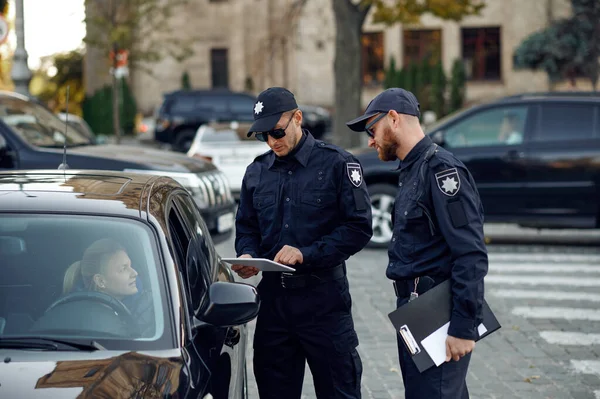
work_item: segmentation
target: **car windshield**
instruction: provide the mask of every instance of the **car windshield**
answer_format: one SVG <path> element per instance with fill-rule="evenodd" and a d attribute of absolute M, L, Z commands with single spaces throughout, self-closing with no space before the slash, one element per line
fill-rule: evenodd
<path fill-rule="evenodd" d="M 170 330 L 165 325 L 164 288 L 160 281 L 162 275 L 159 271 L 160 263 L 153 234 L 147 225 L 132 220 L 114 217 L 66 215 L 26 215 L 0 214 L 0 338 L 40 337 L 83 342 L 99 342 L 108 349 L 150 349 L 162 344 Z"/>
<path fill-rule="evenodd" d="M 11 127 L 13 131 L 29 144 L 40 147 L 63 148 L 65 141 L 65 129 L 66 131 L 66 142 L 67 146 L 75 146 L 92 144 L 91 140 L 79 131 L 73 128 L 66 129 L 65 124 L 55 115 L 42 106 L 32 101 L 27 101 L 20 98 L 6 96 L 0 99 L 0 119 L 7 125 Z"/>

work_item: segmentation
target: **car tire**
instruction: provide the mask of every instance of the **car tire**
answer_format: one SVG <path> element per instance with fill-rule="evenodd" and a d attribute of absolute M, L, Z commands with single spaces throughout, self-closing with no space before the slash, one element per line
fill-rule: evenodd
<path fill-rule="evenodd" d="M 176 151 L 180 152 L 187 153 L 187 152 L 191 146 L 195 136 L 195 131 L 191 129 L 185 129 L 179 132 L 178 132 L 173 146 Z"/>
<path fill-rule="evenodd" d="M 397 191 L 397 188 L 393 185 L 385 183 L 379 183 L 368 186 L 368 191 L 370 196 L 373 220 L 373 235 L 367 246 L 373 248 L 387 248 L 392 237 L 393 232 L 392 217 L 393 207 Z"/>

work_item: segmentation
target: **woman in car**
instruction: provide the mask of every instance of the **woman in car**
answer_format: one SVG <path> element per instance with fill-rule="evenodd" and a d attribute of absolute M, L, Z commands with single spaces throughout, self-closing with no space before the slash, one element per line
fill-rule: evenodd
<path fill-rule="evenodd" d="M 76 291 L 95 291 L 104 293 L 122 302 L 132 315 L 142 336 L 150 336 L 154 328 L 154 317 L 151 297 L 149 291 L 139 291 L 137 278 L 138 274 L 131 264 L 131 260 L 126 251 L 119 243 L 111 239 L 100 239 L 91 244 L 85 251 L 81 260 L 74 263 L 67 269 L 63 283 L 63 295 Z"/>

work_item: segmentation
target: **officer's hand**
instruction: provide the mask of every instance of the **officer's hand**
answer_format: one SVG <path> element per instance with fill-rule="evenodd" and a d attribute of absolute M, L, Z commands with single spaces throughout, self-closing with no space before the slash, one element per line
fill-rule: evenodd
<path fill-rule="evenodd" d="M 294 265 L 298 263 L 300 264 L 303 263 L 303 256 L 300 250 L 294 247 L 286 245 L 275 255 L 274 261 L 286 265 Z"/>
<path fill-rule="evenodd" d="M 448 362 L 452 359 L 457 362 L 460 358 L 470 353 L 474 349 L 475 345 L 475 340 L 462 339 L 451 336 L 448 336 L 446 342 L 446 362 Z"/>
<path fill-rule="evenodd" d="M 249 266 L 245 266 L 237 264 L 233 264 L 231 267 L 232 271 L 236 272 L 239 276 L 245 279 L 246 279 L 253 276 L 258 274 L 259 270 L 259 269 Z M 244 254 L 239 257 L 242 258 L 252 258 L 252 256 L 248 254 Z"/>

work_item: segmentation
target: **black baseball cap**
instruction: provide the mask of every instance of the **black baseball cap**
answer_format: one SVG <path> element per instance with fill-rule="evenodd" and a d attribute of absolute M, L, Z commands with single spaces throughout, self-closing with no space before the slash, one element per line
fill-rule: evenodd
<path fill-rule="evenodd" d="M 266 132 L 272 130 L 275 126 L 284 112 L 299 108 L 293 94 L 287 89 L 280 87 L 272 87 L 265 90 L 259 94 L 253 109 L 254 118 L 254 122 L 247 134 L 248 138 L 255 132 Z"/>
<path fill-rule="evenodd" d="M 365 114 L 353 120 L 346 123 L 349 128 L 355 131 L 360 132 L 365 130 L 366 121 L 373 116 L 379 113 L 386 113 L 393 109 L 399 113 L 420 117 L 420 106 L 414 94 L 411 92 L 401 88 L 389 88 L 378 95 L 370 102 L 366 109 Z"/>

